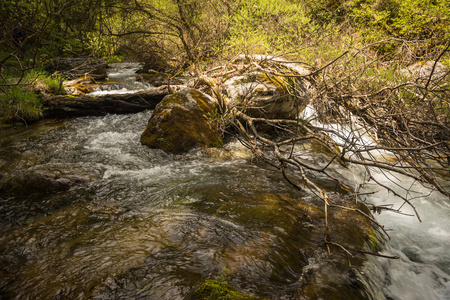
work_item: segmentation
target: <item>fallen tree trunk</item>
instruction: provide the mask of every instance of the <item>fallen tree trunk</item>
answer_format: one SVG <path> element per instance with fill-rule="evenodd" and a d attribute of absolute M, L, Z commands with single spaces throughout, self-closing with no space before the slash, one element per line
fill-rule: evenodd
<path fill-rule="evenodd" d="M 66 118 L 86 116 L 102 116 L 108 114 L 123 114 L 134 113 L 150 109 L 154 109 L 159 102 L 167 95 L 172 93 L 179 88 L 172 85 L 170 92 L 167 86 L 162 86 L 157 88 L 145 91 L 129 94 L 114 94 L 98 96 L 89 96 L 87 95 L 74 97 L 62 96 L 54 96 L 43 98 L 43 118 Z"/>

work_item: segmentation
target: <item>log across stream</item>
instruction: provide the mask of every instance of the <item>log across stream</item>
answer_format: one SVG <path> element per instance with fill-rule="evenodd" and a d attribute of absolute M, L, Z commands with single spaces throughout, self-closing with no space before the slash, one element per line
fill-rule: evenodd
<path fill-rule="evenodd" d="M 86 116 L 102 116 L 109 113 L 116 114 L 126 114 L 139 112 L 150 109 L 154 109 L 159 102 L 167 95 L 169 94 L 167 85 L 162 87 L 141 91 L 135 93 L 121 94 L 110 94 L 95 96 L 88 95 L 78 96 L 55 96 L 44 98 L 43 101 L 44 108 L 43 113 L 43 118 L 62 118 Z"/>

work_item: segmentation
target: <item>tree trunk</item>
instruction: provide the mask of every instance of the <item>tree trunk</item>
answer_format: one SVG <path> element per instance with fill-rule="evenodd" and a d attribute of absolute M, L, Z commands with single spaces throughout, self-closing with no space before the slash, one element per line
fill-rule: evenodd
<path fill-rule="evenodd" d="M 176 86 L 171 87 L 170 93 L 167 86 L 161 86 L 161 87 L 141 92 L 130 94 L 116 94 L 97 96 L 79 96 L 75 97 L 61 96 L 54 96 L 43 98 L 43 104 L 44 108 L 43 113 L 43 118 L 65 118 L 85 116 L 102 116 L 108 114 L 123 114 L 134 113 L 150 109 L 154 109 L 159 102 L 167 95 L 172 93 L 176 90 Z"/>

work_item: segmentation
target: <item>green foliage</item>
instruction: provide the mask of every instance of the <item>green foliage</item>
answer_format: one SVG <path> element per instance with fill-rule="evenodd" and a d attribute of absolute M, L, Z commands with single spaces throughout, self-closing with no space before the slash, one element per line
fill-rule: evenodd
<path fill-rule="evenodd" d="M 9 123 L 19 121 L 30 122 L 39 120 L 41 116 L 41 101 L 35 94 L 31 92 L 25 91 L 19 86 L 15 85 L 6 89 L 7 93 L 5 94 L 0 94 L 0 121 L 2 122 Z"/>
<path fill-rule="evenodd" d="M 114 63 L 118 63 L 123 61 L 124 59 L 124 57 L 120 55 L 113 55 L 113 56 L 106 58 L 105 62 L 106 61 L 109 64 Z"/>
<path fill-rule="evenodd" d="M 38 69 L 32 69 L 28 71 L 19 72 L 13 68 L 8 70 L 9 71 L 4 78 L 4 86 L 0 95 L 0 122 L 9 123 L 19 121 L 27 123 L 39 120 L 42 116 L 42 103 L 37 93 L 44 92 L 50 94 L 67 94 L 62 84 L 63 80 L 59 75 L 49 75 L 45 72 Z"/>
<path fill-rule="evenodd" d="M 0 14 L 4 17 L 0 23 L 0 42 L 5 45 L 6 53 L 17 52 L 17 47 L 12 38 L 12 30 L 19 20 L 23 23 L 24 30 L 29 38 L 26 43 L 27 56 L 31 56 L 31 52 L 39 52 L 38 59 L 42 60 L 60 56 L 91 55 L 114 60 L 118 54 L 132 55 L 139 60 L 145 60 L 152 69 L 172 69 L 176 72 L 194 64 L 202 70 L 217 62 L 217 57 L 245 53 L 254 54 L 300 52 L 300 56 L 317 56 L 311 52 L 318 52 L 333 57 L 333 53 L 352 46 L 358 47 L 388 38 L 399 38 L 407 40 L 426 39 L 428 44 L 417 49 L 410 45 L 414 56 L 421 56 L 435 51 L 450 40 L 450 6 L 448 0 L 236 0 L 229 1 L 215 0 L 208 1 L 196 0 L 144 0 L 128 1 L 106 0 L 91 2 L 87 0 L 67 2 L 45 0 L 36 2 L 4 0 L 0 6 Z M 395 42 L 374 45 L 370 48 L 380 55 L 397 51 L 402 45 Z M 341 40 L 341 44 L 333 42 L 331 46 L 326 45 L 332 35 Z M 441 60 L 450 65 L 449 58 L 445 56 Z M 313 45 L 321 40 L 320 46 Z M 327 61 L 326 56 L 320 60 Z"/>
<path fill-rule="evenodd" d="M 242 4 L 232 17 L 228 43 L 239 50 L 245 50 L 254 53 L 267 53 L 269 49 L 279 51 L 290 51 L 298 48 L 298 42 L 315 30 L 315 26 L 311 22 L 305 11 L 304 5 L 300 1 L 270 0 L 257 0 L 255 1 L 242 1 Z"/>
<path fill-rule="evenodd" d="M 87 34 L 87 38 L 86 47 L 91 50 L 91 55 L 105 58 L 114 57 L 114 54 L 117 52 L 118 46 L 113 37 L 105 36 L 98 32 L 91 32 Z"/>
<path fill-rule="evenodd" d="M 307 8 L 307 12 L 311 19 L 318 24 L 322 26 L 329 24 L 336 24 L 340 23 L 344 21 L 350 9 L 353 2 L 359 2 L 357 1 L 333 0 L 304 0 L 300 2 L 303 2 Z"/>
<path fill-rule="evenodd" d="M 450 40 L 450 3 L 446 0 L 440 0 L 436 1 L 428 0 L 404 0 L 399 3 L 398 15 L 394 20 L 393 27 L 397 30 L 400 35 L 415 38 L 428 38 L 432 36 L 439 36 L 444 40 Z"/>
<path fill-rule="evenodd" d="M 65 95 L 66 92 L 62 83 L 64 79 L 60 75 L 54 74 L 49 76 L 46 72 L 37 69 L 33 69 L 26 73 L 23 81 L 25 85 L 26 84 L 31 86 L 31 90 L 37 90 L 56 95 L 58 94 Z"/>
<path fill-rule="evenodd" d="M 369 41 L 377 40 L 382 35 L 388 35 L 410 39 L 422 39 L 437 38 L 443 41 L 450 39 L 450 6 L 448 0 L 369 0 L 354 6 L 349 12 L 349 16 L 354 24 L 368 37 L 364 37 Z"/>

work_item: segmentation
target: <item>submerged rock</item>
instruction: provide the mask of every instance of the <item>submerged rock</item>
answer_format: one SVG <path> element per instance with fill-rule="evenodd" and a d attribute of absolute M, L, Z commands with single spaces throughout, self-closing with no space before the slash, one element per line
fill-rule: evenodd
<path fill-rule="evenodd" d="M 250 300 L 265 300 L 262 298 L 243 293 L 238 292 L 225 281 L 221 280 L 207 280 L 187 299 L 192 300 L 202 300 L 206 299 L 210 300 L 219 299 Z"/>
<path fill-rule="evenodd" d="M 331 199 L 334 203 L 350 208 L 346 210 L 336 207 L 328 208 L 327 225 L 325 221 L 325 212 L 322 200 L 314 198 L 304 198 L 301 203 L 286 194 L 256 193 L 246 196 L 233 196 L 220 204 L 207 200 L 192 204 L 193 209 L 225 219 L 233 224 L 261 234 L 257 237 L 226 246 L 214 257 L 222 270 L 227 270 L 227 280 L 231 286 L 237 287 L 234 278 L 250 277 L 255 270 L 265 270 L 266 274 L 260 276 L 269 278 L 276 285 L 283 287 L 283 291 L 268 291 L 272 295 L 292 295 L 292 299 L 383 299 L 374 297 L 381 294 L 381 288 L 374 285 L 364 272 L 364 264 L 366 260 L 364 252 L 376 252 L 381 250 L 383 243 L 380 233 L 367 218 L 356 210 L 371 215 L 363 203 L 357 204 L 350 198 L 340 194 L 332 194 Z M 201 194 L 215 196 L 217 189 L 211 186 L 211 191 L 202 189 Z M 264 291 L 265 287 L 255 282 L 255 290 Z M 218 191 L 225 196 L 228 192 Z"/>
<path fill-rule="evenodd" d="M 44 165 L 42 166 L 36 166 L 29 169 L 25 172 L 14 174 L 4 182 L 0 184 L 0 194 L 8 196 L 41 196 L 68 190 L 73 186 L 81 185 L 85 185 L 91 182 L 98 180 L 101 176 L 97 173 L 91 170 L 87 170 L 78 168 L 71 168 L 66 165 Z"/>
<path fill-rule="evenodd" d="M 186 88 L 176 93 L 165 97 L 162 101 L 155 109 L 148 123 L 147 127 L 141 136 L 141 143 L 154 148 L 158 148 L 171 153 L 179 153 L 186 152 L 195 147 L 201 146 L 212 147 L 219 147 L 223 145 L 221 137 L 217 129 L 212 122 L 207 116 L 213 114 L 218 106 L 217 102 L 209 96 L 195 89 Z"/>

